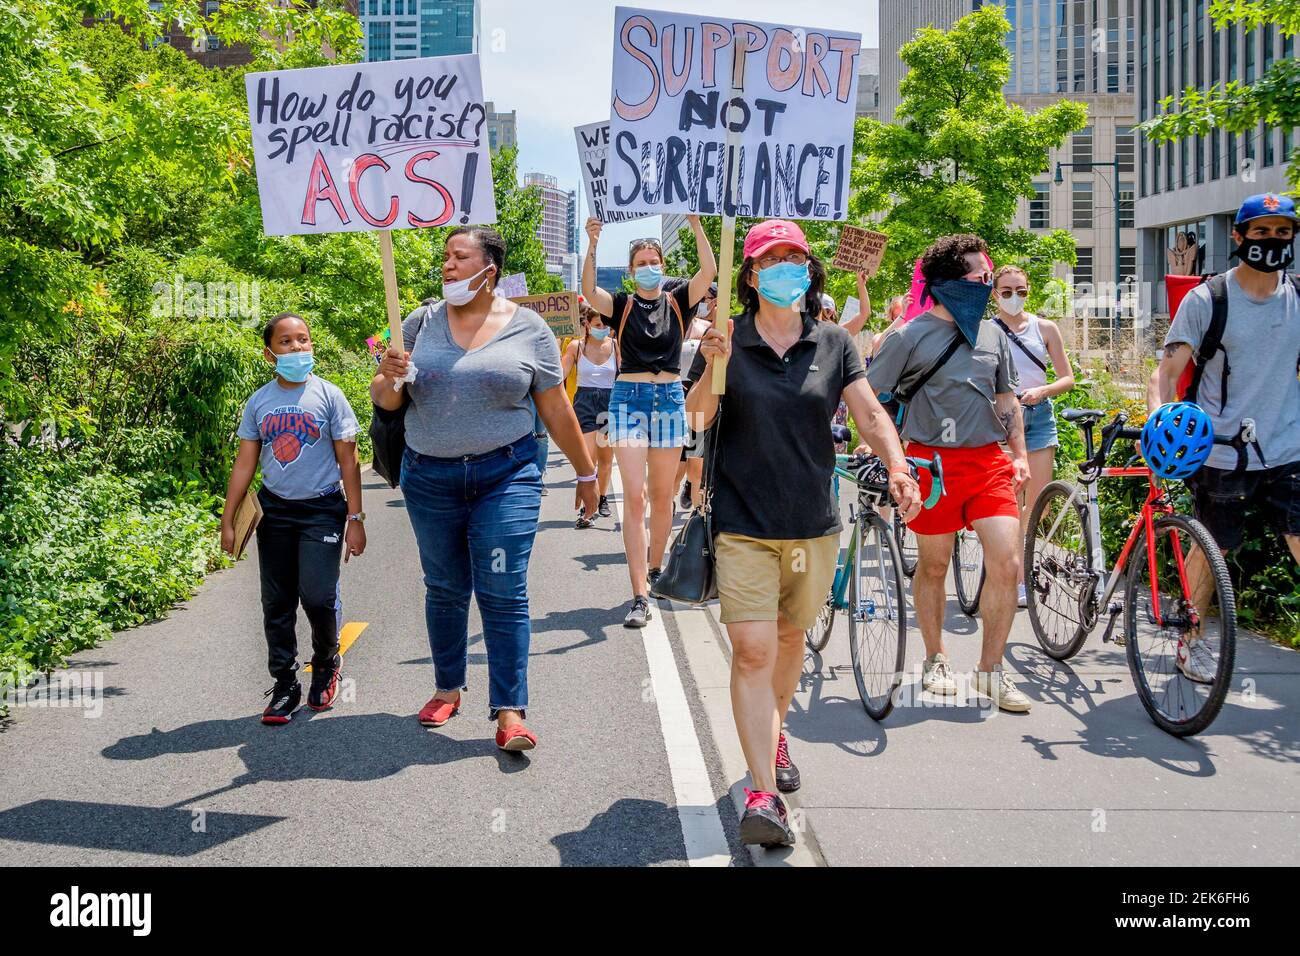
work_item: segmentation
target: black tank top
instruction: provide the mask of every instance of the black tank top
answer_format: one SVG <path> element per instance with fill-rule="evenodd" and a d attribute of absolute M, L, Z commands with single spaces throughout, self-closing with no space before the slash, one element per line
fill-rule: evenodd
<path fill-rule="evenodd" d="M 613 314 L 607 321 L 615 331 L 620 347 L 620 373 L 669 372 L 680 375 L 680 359 L 684 336 L 684 326 L 698 303 L 690 301 L 689 282 L 682 282 L 670 292 L 661 293 L 657 299 L 648 299 L 624 292 L 615 293 Z M 670 296 L 677 306 L 674 310 Z"/>

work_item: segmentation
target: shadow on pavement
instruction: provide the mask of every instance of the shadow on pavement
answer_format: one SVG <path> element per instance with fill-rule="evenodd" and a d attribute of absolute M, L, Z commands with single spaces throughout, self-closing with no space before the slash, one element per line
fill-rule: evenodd
<path fill-rule="evenodd" d="M 0 839 L 42 844 L 181 857 L 194 855 L 282 821 L 286 817 L 208 811 L 199 816 L 194 811 L 178 808 L 155 808 L 51 799 L 36 801 L 0 812 Z"/>
<path fill-rule="evenodd" d="M 597 814 L 583 830 L 556 835 L 550 841 L 560 852 L 562 866 L 647 866 L 659 863 L 681 861 L 685 855 L 677 810 L 661 802 L 642 799 L 624 798 Z"/>

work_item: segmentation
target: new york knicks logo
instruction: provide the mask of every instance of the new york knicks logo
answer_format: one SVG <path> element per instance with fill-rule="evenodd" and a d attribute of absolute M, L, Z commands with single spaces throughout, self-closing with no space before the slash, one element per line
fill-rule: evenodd
<path fill-rule="evenodd" d="M 274 459 L 285 469 L 299 458 L 304 447 L 312 445 L 320 438 L 321 432 L 319 425 L 313 414 L 297 406 L 283 406 L 274 409 L 263 417 L 260 424 L 261 440 L 270 446 Z"/>

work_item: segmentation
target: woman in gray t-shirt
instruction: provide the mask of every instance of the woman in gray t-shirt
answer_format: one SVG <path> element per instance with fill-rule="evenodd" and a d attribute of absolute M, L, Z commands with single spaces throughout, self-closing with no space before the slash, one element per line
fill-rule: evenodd
<path fill-rule="evenodd" d="M 534 405 L 549 433 L 578 471 L 577 499 L 591 514 L 596 511 L 595 471 L 561 381 L 559 351 L 552 332 L 537 314 L 493 294 L 507 254 L 504 242 L 494 230 L 481 226 L 454 229 L 444 249 L 442 302 L 422 305 L 403 322 L 403 351 L 389 350 L 371 384 L 371 398 L 379 407 L 394 411 L 411 401 L 405 417 L 407 449 L 402 461 L 400 482 L 419 549 L 426 586 L 426 618 L 437 692 L 418 714 L 421 725 L 438 727 L 457 714 L 466 683 L 469 597 L 472 590 L 478 599 L 488 656 L 489 716 L 497 721 L 496 745 L 510 751 L 532 749 L 538 738 L 524 725 L 530 628 L 527 589 L 528 564 L 538 524 L 542 486 L 534 428 Z"/>

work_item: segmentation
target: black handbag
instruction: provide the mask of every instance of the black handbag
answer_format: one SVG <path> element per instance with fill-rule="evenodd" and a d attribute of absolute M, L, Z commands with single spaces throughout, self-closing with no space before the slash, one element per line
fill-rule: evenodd
<path fill-rule="evenodd" d="M 672 542 L 666 564 L 651 591 L 651 596 L 686 604 L 701 605 L 717 597 L 717 587 L 711 503 L 721 410 L 720 406 L 715 421 L 706 434 L 705 466 L 703 471 L 701 505 L 693 510 Z"/>
<path fill-rule="evenodd" d="M 372 403 L 372 419 L 368 430 L 372 445 L 372 469 L 393 488 L 397 488 L 400 481 L 402 459 L 407 446 L 405 436 L 405 418 L 411 402 L 409 394 L 403 389 L 403 403 L 397 410 L 388 410 Z M 432 299 L 423 303 L 424 311 L 416 330 L 416 340 L 432 310 Z"/>

